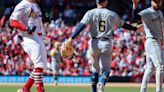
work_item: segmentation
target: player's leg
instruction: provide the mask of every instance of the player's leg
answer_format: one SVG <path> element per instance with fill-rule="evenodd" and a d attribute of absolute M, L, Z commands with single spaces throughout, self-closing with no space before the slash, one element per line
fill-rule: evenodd
<path fill-rule="evenodd" d="M 98 90 L 98 92 L 104 92 L 104 88 L 106 83 L 109 76 L 110 70 L 111 58 L 111 54 L 107 53 L 104 53 L 100 55 L 100 59 L 102 67 L 102 74 L 100 75 L 100 79 L 98 85 L 97 84 Z"/>
<path fill-rule="evenodd" d="M 17 90 L 17 92 L 30 92 L 30 89 L 34 83 L 34 78 L 32 74 L 33 73 L 31 73 L 27 81 L 23 87 Z"/>
<path fill-rule="evenodd" d="M 43 78 L 43 69 L 46 68 L 47 55 L 45 51 L 45 48 L 42 47 L 44 46 L 41 42 L 37 41 L 32 43 L 31 43 L 28 48 L 29 49 L 29 53 L 28 53 L 30 57 L 34 64 L 34 70 L 33 74 L 35 83 L 37 88 L 37 92 L 44 92 L 44 88 L 43 81 L 42 76 Z"/>
<path fill-rule="evenodd" d="M 100 50 L 101 54 L 99 56 L 100 65 L 103 67 L 101 67 L 102 69 L 102 74 L 101 74 L 99 82 L 97 86 L 98 88 L 98 92 L 104 92 L 104 87 L 106 83 L 109 76 L 110 69 L 111 59 L 111 55 L 112 51 L 111 46 L 111 42 L 108 40 L 100 40 L 98 46 L 101 51 Z"/>
<path fill-rule="evenodd" d="M 34 68 L 34 71 L 32 72 L 33 78 L 34 78 L 35 84 L 36 84 L 37 92 L 44 92 L 44 83 L 43 83 L 43 79 L 42 79 L 43 78 L 43 70 L 45 69 L 42 67 L 42 63 L 41 66 L 39 67 L 39 65 L 36 65 L 37 63 L 34 62 L 34 66 L 35 68 Z M 39 64 L 39 63 L 38 64 Z"/>
<path fill-rule="evenodd" d="M 96 73 L 92 72 L 91 76 L 92 86 L 92 92 L 97 92 L 97 86 L 99 73 L 94 72 Z"/>
<path fill-rule="evenodd" d="M 44 49 L 41 45 L 40 50 L 41 53 L 37 56 L 42 58 L 39 58 L 37 60 L 37 58 L 34 60 L 32 61 L 40 61 L 38 62 L 34 62 L 34 67 L 38 68 L 36 72 L 39 74 L 35 75 L 40 78 L 38 80 L 36 77 L 36 81 L 34 76 L 34 78 L 37 89 L 37 92 L 45 92 L 43 78 L 42 80 L 43 75 L 43 71 L 46 67 L 47 58 L 47 54 L 45 48 Z"/>
<path fill-rule="evenodd" d="M 91 68 L 91 72 L 92 72 L 91 76 L 92 88 L 92 92 L 97 92 L 97 86 L 99 74 L 100 69 L 99 64 L 99 55 L 98 57 L 99 53 L 99 49 L 97 47 L 97 40 L 92 40 L 90 44 L 89 43 L 89 48 L 90 60 L 92 64 L 90 65 L 92 65 Z"/>
<path fill-rule="evenodd" d="M 57 79 L 59 72 L 58 74 L 59 69 L 59 65 L 57 60 L 53 57 L 54 59 L 55 60 L 51 61 L 52 73 L 54 78 L 54 82 L 56 86 L 57 84 Z"/>
<path fill-rule="evenodd" d="M 151 46 L 150 44 L 151 48 L 150 46 L 151 50 L 149 50 L 149 55 L 151 58 L 155 67 L 156 71 L 156 92 L 162 92 L 162 87 L 163 79 L 164 69 L 164 65 L 163 61 L 164 63 L 162 55 L 162 50 L 160 45 L 158 41 L 154 39 L 150 39 Z"/>
<path fill-rule="evenodd" d="M 143 76 L 142 81 L 140 92 L 146 92 L 147 86 L 152 74 L 153 70 L 153 63 L 149 56 L 147 54 L 146 59 L 146 68 Z"/>
<path fill-rule="evenodd" d="M 162 54 L 162 50 L 159 45 L 158 45 L 154 43 L 154 49 L 155 47 L 154 52 L 154 54 L 152 55 L 154 66 L 155 64 L 156 72 L 156 92 L 162 92 L 162 84 L 163 82 L 164 68 L 163 60 L 162 57 L 163 59 Z"/>
<path fill-rule="evenodd" d="M 99 74 L 99 70 L 100 71 L 98 57 L 96 56 L 91 56 L 92 65 L 91 69 L 92 73 L 91 75 L 92 87 L 92 92 L 97 92 L 97 86 Z"/>
<path fill-rule="evenodd" d="M 25 86 L 17 90 L 19 91 L 16 92 L 30 92 L 30 89 L 34 83 L 35 81 L 37 88 L 37 92 L 44 92 L 44 88 L 42 79 L 43 73 L 43 69 L 41 68 L 35 68 L 32 73 L 31 73 L 29 78 L 25 85 L 23 85 Z"/>
<path fill-rule="evenodd" d="M 37 88 L 37 92 L 44 92 L 44 88 L 43 79 L 42 80 L 43 76 L 43 69 L 41 68 L 35 68 L 33 74 L 35 83 Z"/>
<path fill-rule="evenodd" d="M 109 76 L 110 70 L 111 58 L 111 54 L 106 53 L 108 54 L 104 53 L 106 54 L 101 54 L 100 59 L 102 67 L 102 73 L 100 79 L 100 81 L 99 82 L 105 85 Z"/>
<path fill-rule="evenodd" d="M 34 83 L 34 78 L 32 72 L 31 72 L 29 77 L 27 81 L 23 87 L 17 90 L 17 92 L 30 92 L 30 89 Z M 30 55 L 29 44 L 28 42 L 27 44 L 27 40 L 29 39 L 24 39 L 23 43 L 22 41 L 21 44 L 25 52 L 29 55 Z"/>

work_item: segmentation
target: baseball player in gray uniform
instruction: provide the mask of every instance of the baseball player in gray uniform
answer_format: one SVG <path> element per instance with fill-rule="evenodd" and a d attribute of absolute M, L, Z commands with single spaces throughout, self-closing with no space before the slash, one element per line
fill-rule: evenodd
<path fill-rule="evenodd" d="M 50 52 L 51 58 L 51 66 L 52 72 L 54 79 L 54 83 L 57 87 L 58 82 L 57 84 L 57 80 L 59 75 L 59 64 L 62 60 L 62 57 L 59 50 L 60 44 L 60 42 L 56 41 L 55 40 L 54 46 L 53 50 L 52 48 Z"/>
<path fill-rule="evenodd" d="M 162 92 L 163 75 L 164 71 L 164 60 L 162 55 L 163 52 L 162 47 L 164 39 L 163 28 L 163 24 L 164 20 L 162 12 L 161 13 L 160 9 L 162 6 L 162 0 L 151 0 L 151 7 L 145 9 L 138 13 L 140 16 L 142 21 L 142 25 L 139 26 L 143 26 L 145 34 L 146 34 L 145 50 L 146 54 L 146 63 L 147 67 L 144 74 L 141 86 L 141 88 L 140 92 L 146 92 L 147 85 L 151 76 L 154 67 L 156 71 L 156 92 Z M 133 5 L 136 6 L 132 8 L 134 9 L 133 15 L 137 16 L 136 8 L 138 1 L 139 0 L 133 0 Z"/>
<path fill-rule="evenodd" d="M 71 43 L 68 45 L 71 45 L 72 40 L 84 29 L 87 24 L 91 25 L 90 26 L 89 33 L 90 31 L 91 39 L 89 45 L 90 58 L 92 63 L 92 67 L 91 69 L 92 73 L 91 77 L 92 76 L 91 80 L 92 82 L 92 92 L 97 92 L 97 88 L 98 88 L 98 92 L 104 92 L 104 87 L 108 77 L 109 77 L 110 68 L 111 60 L 112 49 L 111 48 L 112 42 L 111 44 L 112 36 L 113 32 L 116 28 L 121 27 L 131 30 L 137 30 L 137 28 L 129 25 L 120 20 L 119 16 L 114 12 L 109 10 L 106 8 L 108 4 L 108 0 L 96 0 L 97 8 L 87 11 L 80 22 L 75 29 L 71 36 L 66 42 Z M 99 73 L 102 74 L 100 76 L 100 80 L 98 80 Z M 103 72 L 100 73 L 100 71 L 100 70 Z M 103 67 L 100 67 L 101 66 Z"/>

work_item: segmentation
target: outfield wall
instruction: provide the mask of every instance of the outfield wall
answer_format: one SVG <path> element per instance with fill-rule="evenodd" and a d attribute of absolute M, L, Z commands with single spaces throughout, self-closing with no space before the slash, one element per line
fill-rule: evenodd
<path fill-rule="evenodd" d="M 61 83 L 90 83 L 90 81 L 91 81 L 89 76 L 59 76 L 58 78 L 58 82 Z M 23 83 L 27 81 L 28 77 L 29 76 L 0 76 L 0 80 L 1 84 L 3 82 L 8 82 L 13 83 L 11 82 L 15 83 L 18 82 L 19 83 Z M 52 76 L 44 76 L 43 79 L 44 82 L 47 83 L 52 83 L 54 80 Z"/>
<path fill-rule="evenodd" d="M 59 76 L 58 78 L 58 82 L 61 83 L 90 83 L 91 81 L 91 77 L 89 76 Z M 6 82 L 13 83 L 11 82 L 16 83 L 14 82 L 22 83 L 26 82 L 28 78 L 28 76 L 0 76 L 0 82 L 3 83 L 3 82 L 8 83 Z M 118 77 L 114 76 L 116 77 L 109 77 L 109 80 L 107 81 L 112 82 L 141 82 L 141 77 L 140 79 L 131 77 Z M 54 82 L 53 76 L 45 76 L 44 75 L 43 80 L 45 83 L 50 83 Z"/>

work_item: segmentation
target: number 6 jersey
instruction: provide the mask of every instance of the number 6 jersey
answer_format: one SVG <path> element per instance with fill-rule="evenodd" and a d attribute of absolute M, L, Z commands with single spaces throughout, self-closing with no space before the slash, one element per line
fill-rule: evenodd
<path fill-rule="evenodd" d="M 96 8 L 91 10 L 90 10 L 86 12 L 86 13 L 82 19 L 80 23 L 86 24 L 90 24 L 90 31 L 89 31 L 91 35 L 92 38 L 96 37 L 97 38 L 105 38 L 103 37 L 108 38 L 106 37 L 111 38 L 112 36 L 113 29 L 114 30 L 117 28 L 122 26 L 123 24 L 123 23 L 120 19 L 118 15 L 116 13 L 105 8 Z"/>

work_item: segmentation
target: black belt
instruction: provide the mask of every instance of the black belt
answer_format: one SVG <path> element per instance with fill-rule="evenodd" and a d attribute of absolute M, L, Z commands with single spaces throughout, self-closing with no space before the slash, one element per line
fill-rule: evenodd
<path fill-rule="evenodd" d="M 96 39 L 105 40 L 111 40 L 109 38 L 105 37 L 100 38 L 94 37 L 92 37 L 92 39 Z"/>
<path fill-rule="evenodd" d="M 157 40 L 157 38 L 152 37 L 148 37 L 145 39 L 149 39 L 149 38 Z"/>

